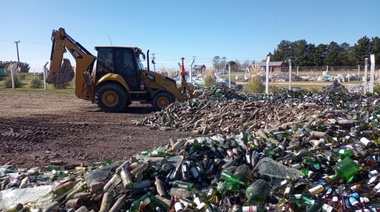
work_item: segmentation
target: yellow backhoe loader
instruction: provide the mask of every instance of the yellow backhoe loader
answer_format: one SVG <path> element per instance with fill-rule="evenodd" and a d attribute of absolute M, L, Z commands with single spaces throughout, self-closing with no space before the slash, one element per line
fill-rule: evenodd
<path fill-rule="evenodd" d="M 145 55 L 139 47 L 100 46 L 94 47 L 97 51 L 97 58 L 93 55 L 80 44 L 68 35 L 62 27 L 57 30 L 53 30 L 52 35 L 52 47 L 50 61 L 50 65 L 46 82 L 50 84 L 60 84 L 70 82 L 75 78 L 75 93 L 77 97 L 97 104 L 102 111 L 107 112 L 118 112 L 126 108 L 133 102 L 147 103 L 152 105 L 155 110 L 160 110 L 165 108 L 170 104 L 177 100 L 181 102 L 193 98 L 196 93 L 186 81 L 184 67 L 182 58 L 181 83 L 178 87 L 176 81 L 161 74 L 149 70 L 149 49 L 147 52 L 147 69 L 143 68 L 142 60 L 145 60 Z M 75 70 L 68 59 L 63 58 L 65 51 L 69 51 L 76 61 Z"/>

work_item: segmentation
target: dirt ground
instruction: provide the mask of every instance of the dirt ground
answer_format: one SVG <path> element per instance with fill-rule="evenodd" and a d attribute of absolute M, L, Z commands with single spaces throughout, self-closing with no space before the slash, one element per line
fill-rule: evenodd
<path fill-rule="evenodd" d="M 54 161 L 62 161 L 64 165 L 77 165 L 83 163 L 85 166 L 108 159 L 114 161 L 118 159 L 128 159 L 133 155 L 145 150 L 153 149 L 155 147 L 166 144 L 172 139 L 191 137 L 190 133 L 167 130 L 163 131 L 143 126 L 136 126 L 133 121 L 141 119 L 153 112 L 151 106 L 133 103 L 129 109 L 120 113 L 105 113 L 99 110 L 96 104 L 79 99 L 73 94 L 60 94 L 43 91 L 30 92 L 7 90 L 1 90 L 0 95 L 0 166 L 9 163 L 19 168 L 44 167 Z"/>

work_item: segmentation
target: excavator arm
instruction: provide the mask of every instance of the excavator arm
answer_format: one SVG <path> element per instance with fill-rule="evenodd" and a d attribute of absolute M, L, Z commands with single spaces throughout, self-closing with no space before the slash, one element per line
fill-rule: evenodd
<path fill-rule="evenodd" d="M 76 74 L 75 85 L 75 93 L 77 97 L 87 100 L 92 100 L 94 103 L 94 82 L 91 77 L 93 67 L 96 57 L 87 50 L 79 43 L 77 42 L 67 34 L 63 28 L 59 28 L 59 30 L 53 30 L 52 35 L 52 48 L 51 52 L 49 73 L 45 81 L 50 84 L 60 84 L 70 82 Z M 70 63 L 68 59 L 63 58 L 64 53 L 68 50 L 74 58 L 76 62 L 76 70 L 74 75 L 74 70 Z"/>

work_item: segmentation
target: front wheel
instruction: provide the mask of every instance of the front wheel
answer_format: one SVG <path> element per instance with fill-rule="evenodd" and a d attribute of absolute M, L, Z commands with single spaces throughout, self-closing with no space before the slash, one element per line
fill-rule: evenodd
<path fill-rule="evenodd" d="M 167 92 L 159 92 L 154 96 L 152 104 L 154 109 L 154 110 L 159 111 L 167 107 L 167 106 L 175 101 L 172 95 Z"/>
<path fill-rule="evenodd" d="M 128 99 L 127 96 L 126 90 L 121 86 L 117 84 L 106 84 L 99 87 L 96 92 L 96 102 L 99 107 L 102 111 L 107 112 L 113 113 L 114 112 L 118 112 L 126 107 Z"/>

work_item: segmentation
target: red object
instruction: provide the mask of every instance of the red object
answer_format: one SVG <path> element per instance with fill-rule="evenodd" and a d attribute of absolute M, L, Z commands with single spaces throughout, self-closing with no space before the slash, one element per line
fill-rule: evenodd
<path fill-rule="evenodd" d="M 182 76 L 186 76 L 187 74 L 185 71 L 184 63 L 184 59 L 186 58 L 182 57 L 181 59 L 182 61 L 180 75 Z"/>

